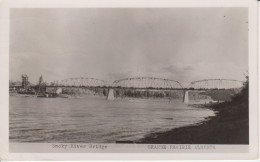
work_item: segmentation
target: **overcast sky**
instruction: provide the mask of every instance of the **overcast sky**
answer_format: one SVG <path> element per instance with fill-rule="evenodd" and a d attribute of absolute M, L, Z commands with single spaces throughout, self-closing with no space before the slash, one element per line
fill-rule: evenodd
<path fill-rule="evenodd" d="M 46 82 L 74 77 L 92 77 L 110 81 L 130 77 L 145 76 L 165 78 L 176 80 L 185 84 L 195 80 L 224 78 L 229 79 L 244 80 L 244 74 L 248 69 L 248 16 L 246 8 L 190 8 L 146 9 L 138 9 L 11 9 L 10 30 L 10 79 L 15 81 L 20 79 L 23 73 L 27 74 L 31 82 L 36 82 L 41 74 Z"/>

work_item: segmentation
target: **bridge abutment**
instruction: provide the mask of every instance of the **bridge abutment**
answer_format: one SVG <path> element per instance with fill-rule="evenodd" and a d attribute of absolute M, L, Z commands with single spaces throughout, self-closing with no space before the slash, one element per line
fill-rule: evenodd
<path fill-rule="evenodd" d="M 114 93 L 114 89 L 109 89 L 108 95 L 107 96 L 107 100 L 114 100 L 115 98 Z"/>
<path fill-rule="evenodd" d="M 183 101 L 185 103 L 189 103 L 189 91 L 185 91 Z"/>

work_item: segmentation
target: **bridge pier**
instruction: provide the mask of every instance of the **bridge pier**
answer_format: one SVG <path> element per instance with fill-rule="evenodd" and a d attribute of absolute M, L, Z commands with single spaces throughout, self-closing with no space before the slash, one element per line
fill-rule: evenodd
<path fill-rule="evenodd" d="M 183 102 L 185 103 L 189 103 L 189 91 L 185 91 L 184 96 Z"/>
<path fill-rule="evenodd" d="M 107 96 L 107 100 L 114 100 L 115 98 L 114 93 L 114 89 L 109 89 L 108 95 Z"/>

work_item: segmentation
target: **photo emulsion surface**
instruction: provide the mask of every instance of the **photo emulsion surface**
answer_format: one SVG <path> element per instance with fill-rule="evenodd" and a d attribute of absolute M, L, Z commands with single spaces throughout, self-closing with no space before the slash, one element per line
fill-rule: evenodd
<path fill-rule="evenodd" d="M 74 9 L 44 8 L 26 9 L 20 8 L 10 9 L 10 46 L 9 102 L 9 143 L 76 143 L 87 144 L 91 143 L 120 145 L 125 144 L 138 146 L 144 144 L 249 144 L 249 108 L 248 88 L 249 84 L 248 63 L 248 8 L 218 8 L 88 8 Z"/>

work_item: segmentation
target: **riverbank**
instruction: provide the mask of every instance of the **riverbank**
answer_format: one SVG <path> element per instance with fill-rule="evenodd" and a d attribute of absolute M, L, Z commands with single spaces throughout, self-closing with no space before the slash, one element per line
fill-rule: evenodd
<path fill-rule="evenodd" d="M 233 97 L 231 101 L 227 102 L 210 104 L 201 105 L 197 105 L 194 107 L 201 107 L 211 109 L 216 112 L 216 116 L 210 117 L 203 122 L 199 124 L 178 128 L 165 132 L 151 134 L 142 139 L 135 143 L 152 144 L 249 144 L 249 128 L 248 105 L 248 83 L 246 83 L 243 89 L 240 93 Z"/>

